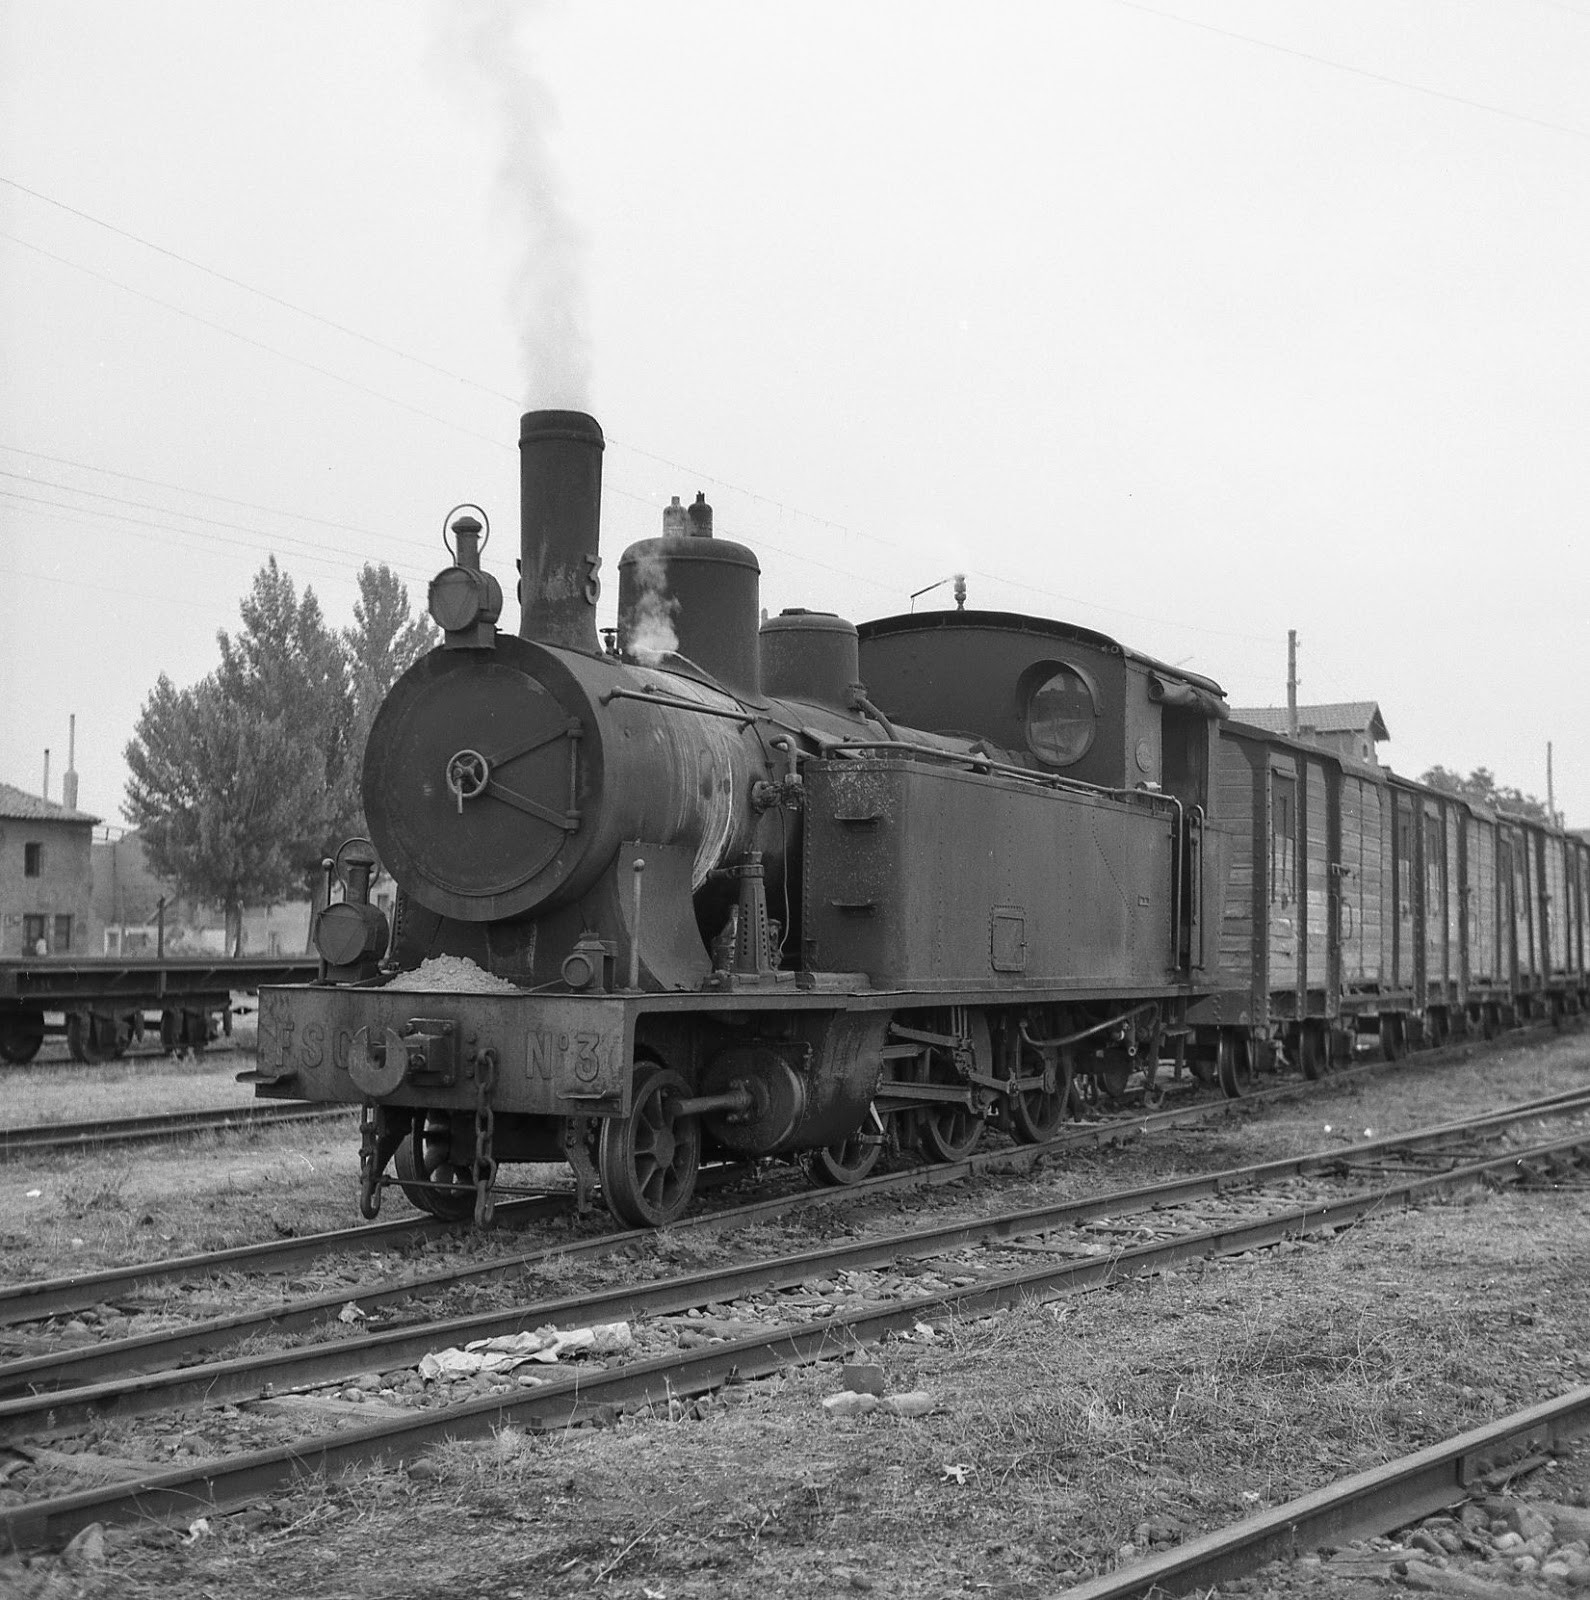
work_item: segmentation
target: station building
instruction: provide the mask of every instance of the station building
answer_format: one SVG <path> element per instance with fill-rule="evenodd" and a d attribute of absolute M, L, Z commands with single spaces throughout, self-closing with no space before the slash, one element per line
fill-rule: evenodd
<path fill-rule="evenodd" d="M 9 958 L 90 954 L 90 922 L 93 896 L 92 835 L 99 818 L 0 782 L 0 955 Z"/>

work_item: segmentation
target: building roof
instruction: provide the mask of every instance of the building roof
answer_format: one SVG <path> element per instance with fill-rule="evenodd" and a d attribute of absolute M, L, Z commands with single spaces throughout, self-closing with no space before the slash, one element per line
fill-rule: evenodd
<path fill-rule="evenodd" d="M 20 820 L 73 823 L 92 825 L 101 822 L 101 818 L 48 800 L 6 783 L 0 782 L 0 818 Z"/>
<path fill-rule="evenodd" d="M 1390 736 L 1377 702 L 1365 701 L 1296 707 L 1299 734 L 1323 734 L 1343 732 L 1368 732 L 1375 741 L 1388 740 Z M 1285 734 L 1289 727 L 1289 713 L 1286 707 L 1233 708 L 1232 719 L 1267 731 Z"/>

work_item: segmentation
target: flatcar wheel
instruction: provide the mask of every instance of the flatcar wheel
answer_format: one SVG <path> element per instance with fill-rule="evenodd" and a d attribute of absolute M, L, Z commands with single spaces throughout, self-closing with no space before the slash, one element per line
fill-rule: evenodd
<path fill-rule="evenodd" d="M 1388 1062 L 1395 1062 L 1403 1054 L 1403 1036 L 1400 1016 L 1384 1014 L 1380 1019 L 1379 1028 L 1380 1046 L 1383 1059 Z"/>
<path fill-rule="evenodd" d="M 823 1148 L 807 1152 L 803 1158 L 803 1164 L 812 1181 L 822 1185 L 840 1187 L 860 1182 L 877 1166 L 883 1150 L 881 1139 L 875 1135 L 869 1136 L 865 1128 L 860 1128 L 848 1138 Z"/>
<path fill-rule="evenodd" d="M 1053 1091 L 1042 1088 L 1018 1092 L 1007 1097 L 1010 1130 L 1018 1141 L 1036 1144 L 1052 1138 L 1066 1120 L 1073 1087 L 1072 1052 L 1062 1049 Z M 1030 1051 L 1024 1051 L 1023 1070 L 1036 1071 L 1038 1065 Z"/>
<path fill-rule="evenodd" d="M 21 1065 L 30 1061 L 37 1055 L 45 1035 L 43 1012 L 32 1008 L 8 1014 L 0 1021 L 0 1057 L 9 1063 Z"/>
<path fill-rule="evenodd" d="M 699 1118 L 674 1112 L 674 1103 L 689 1097 L 689 1088 L 681 1073 L 651 1064 L 642 1066 L 637 1076 L 630 1116 L 603 1121 L 597 1159 L 604 1200 L 616 1220 L 631 1226 L 663 1227 L 682 1215 L 693 1194 L 699 1166 L 701 1139 Z"/>
<path fill-rule="evenodd" d="M 1319 1080 L 1327 1069 L 1326 1035 L 1323 1029 L 1318 1029 L 1305 1024 L 1300 1028 L 1297 1045 L 1299 1062 L 1302 1074 L 1307 1080 Z"/>
<path fill-rule="evenodd" d="M 1254 1081 L 1253 1052 L 1247 1035 L 1228 1031 L 1221 1034 L 1218 1049 L 1218 1074 L 1222 1091 L 1230 1098 L 1238 1098 L 1251 1091 Z"/>
<path fill-rule="evenodd" d="M 74 1011 L 67 1015 L 67 1039 L 70 1052 L 74 1059 L 85 1064 L 99 1064 L 110 1060 L 120 1053 L 116 1047 L 116 1031 L 113 1026 L 107 1031 L 103 1023 L 88 1012 Z"/>
<path fill-rule="evenodd" d="M 475 1206 L 474 1174 L 470 1166 L 453 1162 L 451 1120 L 445 1113 L 427 1112 L 415 1114 L 412 1134 L 400 1143 L 394 1159 L 395 1172 L 407 1198 L 417 1208 L 443 1220 L 463 1220 L 473 1215 Z M 423 1187 L 427 1182 L 451 1186 L 444 1189 Z"/>

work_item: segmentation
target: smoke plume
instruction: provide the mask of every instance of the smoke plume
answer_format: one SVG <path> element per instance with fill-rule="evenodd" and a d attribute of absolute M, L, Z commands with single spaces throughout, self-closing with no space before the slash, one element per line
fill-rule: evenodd
<path fill-rule="evenodd" d="M 645 551 L 637 558 L 633 567 L 633 579 L 638 589 L 634 603 L 622 620 L 624 632 L 624 650 L 643 665 L 658 666 L 665 656 L 678 652 L 678 639 L 672 620 L 679 608 L 679 600 L 668 597 L 666 562 L 657 552 Z"/>
<path fill-rule="evenodd" d="M 584 271 L 585 239 L 566 205 L 551 148 L 558 115 L 550 90 L 530 69 L 531 52 L 523 36 L 548 8 L 521 0 L 440 0 L 436 8 L 443 60 L 460 82 L 468 104 L 490 120 L 502 147 L 498 188 L 502 220 L 512 233 L 518 258 L 511 288 L 511 309 L 519 329 L 521 382 L 527 408 L 591 409 L 591 367 Z"/>

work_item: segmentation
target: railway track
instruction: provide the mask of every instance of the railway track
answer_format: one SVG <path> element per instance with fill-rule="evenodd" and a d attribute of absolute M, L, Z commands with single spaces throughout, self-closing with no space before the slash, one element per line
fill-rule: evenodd
<path fill-rule="evenodd" d="M 56 1541 L 91 1521 L 224 1510 L 280 1488 L 302 1470 L 334 1470 L 374 1456 L 406 1456 L 438 1438 L 478 1435 L 509 1422 L 526 1429 L 563 1426 L 628 1405 L 689 1396 L 851 1350 L 944 1312 L 977 1313 L 1086 1288 L 1193 1259 L 1254 1250 L 1294 1236 L 1339 1231 L 1371 1213 L 1465 1183 L 1524 1180 L 1577 1166 L 1590 1142 L 1590 1127 L 1524 1147 L 1476 1154 L 1475 1143 L 1537 1118 L 1578 1114 L 1590 1104 L 1589 1092 L 1410 1134 L 1121 1193 L 970 1220 L 724 1268 L 416 1327 L 393 1326 L 350 1340 L 216 1362 L 182 1371 L 131 1373 L 95 1384 L 79 1383 L 87 1367 L 17 1363 L 0 1371 L 4 1385 L 76 1384 L 0 1401 L 0 1431 L 14 1440 L 42 1426 L 74 1426 L 181 1405 L 244 1400 L 279 1382 L 302 1389 L 408 1363 L 444 1344 L 575 1322 L 645 1318 L 639 1357 L 620 1365 L 427 1409 L 395 1410 L 373 1424 L 173 1470 L 149 1470 L 129 1483 L 91 1489 L 0 1511 L 0 1535 L 21 1548 Z M 674 1339 L 664 1320 L 704 1305 L 735 1312 L 732 1336 L 686 1349 L 656 1349 Z M 816 1281 L 859 1283 L 871 1273 L 872 1281 L 814 1316 L 802 1289 Z M 1387 1184 L 1385 1166 L 1395 1158 L 1407 1169 Z M 875 1280 L 885 1266 L 895 1271 L 887 1287 Z M 147 1361 L 155 1346 L 121 1356 Z M 1122 1233 L 1121 1218 L 1146 1219 Z"/>
<path fill-rule="evenodd" d="M 1463 1501 L 1494 1471 L 1544 1456 L 1590 1430 L 1590 1387 L 1582 1387 L 1376 1468 L 1352 1476 L 1236 1524 L 1192 1540 L 1165 1553 L 1065 1590 L 1066 1600 L 1146 1600 L 1151 1595 L 1175 1595 L 1199 1591 L 1246 1574 L 1276 1558 L 1293 1558 L 1317 1547 L 1387 1533 Z"/>
<path fill-rule="evenodd" d="M 393 1221 L 368 1223 L 294 1239 L 277 1239 L 195 1255 L 0 1287 L 0 1327 L 76 1313 L 161 1286 L 202 1282 L 216 1276 L 297 1269 L 344 1252 L 398 1251 L 418 1241 L 455 1235 L 465 1225 L 436 1221 L 411 1213 Z M 1314 1084 L 1291 1078 L 1236 1100 L 1214 1099 L 1144 1111 L 1127 1109 L 1093 1122 L 1069 1125 L 1047 1143 L 976 1153 L 960 1162 L 935 1164 L 874 1176 L 842 1190 L 849 1203 L 882 1194 L 954 1184 L 972 1176 L 1022 1172 L 1073 1152 L 1237 1117 L 1311 1092 Z M 673 1224 L 674 1234 L 767 1221 L 801 1208 L 833 1203 L 839 1190 L 803 1189 L 721 1212 L 700 1213 Z M 562 1190 L 498 1204 L 497 1228 L 526 1227 L 570 1212 L 573 1190 Z M 650 1237 L 648 1230 L 606 1234 L 586 1243 L 564 1243 L 547 1248 L 565 1253 L 611 1250 Z M 1397 1069 L 1393 1064 L 1374 1061 L 1330 1074 L 1325 1084 L 1335 1087 Z M 1459 1056 L 1478 1048 L 1470 1043 L 1425 1058 L 1434 1066 L 1448 1053 Z M 504 1272 L 527 1259 L 541 1259 L 548 1251 L 535 1250 L 507 1261 Z M 714 1175 L 703 1174 L 703 1188 L 714 1187 Z M 372 1299 L 385 1290 L 367 1290 Z"/>
<path fill-rule="evenodd" d="M 114 1146 L 142 1146 L 203 1133 L 252 1130 L 265 1127 L 352 1119 L 354 1108 L 252 1103 L 239 1106 L 160 1113 L 125 1119 L 53 1123 L 0 1129 L 0 1162 L 35 1154 Z"/>

